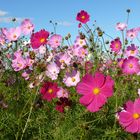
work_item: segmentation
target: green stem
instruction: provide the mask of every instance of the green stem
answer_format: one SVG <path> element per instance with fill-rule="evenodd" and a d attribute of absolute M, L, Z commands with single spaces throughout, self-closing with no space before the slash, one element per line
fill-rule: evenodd
<path fill-rule="evenodd" d="M 22 132 L 21 139 L 22 140 L 25 132 L 28 126 L 28 122 L 29 123 L 32 112 L 34 103 L 37 95 L 38 93 L 38 89 L 40 88 L 37 88 L 37 90 L 32 103 L 31 104 L 31 105 L 28 117 L 26 123 Z"/>

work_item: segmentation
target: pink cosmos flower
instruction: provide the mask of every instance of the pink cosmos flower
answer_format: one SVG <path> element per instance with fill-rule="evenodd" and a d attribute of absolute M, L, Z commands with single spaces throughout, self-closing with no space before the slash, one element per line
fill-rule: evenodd
<path fill-rule="evenodd" d="M 63 97 L 68 98 L 68 91 L 64 89 L 61 87 L 57 93 L 57 97 L 60 98 L 62 97 L 65 98 Z"/>
<path fill-rule="evenodd" d="M 133 44 L 130 45 L 132 46 L 128 46 L 125 52 L 125 53 L 128 57 L 131 56 L 136 56 L 138 53 L 138 47 Z"/>
<path fill-rule="evenodd" d="M 61 45 L 62 41 L 62 36 L 60 35 L 55 34 L 51 36 L 48 42 L 48 45 L 52 48 L 56 49 L 57 47 Z"/>
<path fill-rule="evenodd" d="M 67 87 L 76 86 L 77 84 L 78 82 L 79 84 L 80 78 L 80 72 L 78 71 L 72 71 L 72 73 L 66 73 L 65 77 L 64 77 L 63 81 Z"/>
<path fill-rule="evenodd" d="M 124 59 L 122 66 L 122 69 L 123 73 L 132 75 L 133 74 L 137 74 L 140 70 L 139 59 L 131 56 L 127 57 L 129 58 Z"/>
<path fill-rule="evenodd" d="M 138 94 L 140 98 L 140 89 L 138 89 Z"/>
<path fill-rule="evenodd" d="M 22 21 L 21 25 L 21 29 L 24 35 L 28 35 L 28 34 L 32 33 L 33 29 L 34 31 L 34 26 L 32 22 L 31 23 L 30 19 L 24 19 L 26 20 Z"/>
<path fill-rule="evenodd" d="M 52 63 L 48 64 L 46 72 L 46 75 L 53 80 L 56 80 L 60 71 L 60 69 L 55 62 L 50 62 Z"/>
<path fill-rule="evenodd" d="M 114 53 L 119 53 L 120 49 L 121 51 L 122 44 L 120 40 L 121 39 L 116 38 L 118 39 L 116 39 L 112 41 L 111 42 L 111 46 L 110 44 L 111 51 L 116 52 Z"/>
<path fill-rule="evenodd" d="M 37 49 L 42 45 L 43 45 L 47 44 L 47 40 L 49 36 L 49 32 L 43 29 L 44 30 L 41 30 L 38 32 L 32 34 L 31 37 L 31 44 L 33 49 Z"/>
<path fill-rule="evenodd" d="M 21 57 L 20 58 L 12 60 L 12 66 L 14 70 L 15 71 L 19 71 L 25 68 L 26 66 L 26 60 Z"/>
<path fill-rule="evenodd" d="M 60 68 L 63 69 L 67 66 L 69 66 L 71 61 L 71 56 L 70 58 L 69 54 L 65 53 L 60 53 L 62 54 L 59 54 L 58 58 L 55 59 L 59 59 L 58 60 L 60 64 Z"/>
<path fill-rule="evenodd" d="M 121 68 L 122 68 L 122 66 L 124 59 L 122 58 L 118 58 L 118 67 Z"/>
<path fill-rule="evenodd" d="M 59 89 L 57 85 L 57 83 L 47 82 L 45 82 L 42 87 L 41 86 L 40 92 L 42 95 L 42 99 L 45 100 L 50 101 L 54 98 L 56 98 L 57 94 L 55 93 L 57 93 Z"/>
<path fill-rule="evenodd" d="M 0 35 L 0 45 L 4 45 L 5 41 L 5 39 L 3 35 Z"/>
<path fill-rule="evenodd" d="M 29 79 L 29 75 L 26 71 L 22 73 L 22 77 L 26 79 L 24 80 L 28 80 Z"/>
<path fill-rule="evenodd" d="M 126 23 L 122 23 L 118 22 L 116 25 L 116 30 L 123 31 L 126 27 L 127 29 L 127 24 Z"/>
<path fill-rule="evenodd" d="M 41 54 L 45 54 L 47 49 L 46 50 L 46 46 L 40 46 L 39 49 L 39 53 Z"/>
<path fill-rule="evenodd" d="M 126 33 L 127 37 L 130 37 L 128 38 L 133 39 L 137 37 L 140 30 L 140 27 L 136 27 L 138 28 L 134 28 L 126 31 L 128 32 Z"/>
<path fill-rule="evenodd" d="M 77 36 L 75 41 L 74 46 L 78 47 L 82 47 L 86 45 L 87 44 L 85 39 L 81 39 L 79 38 L 81 37 Z"/>
<path fill-rule="evenodd" d="M 31 67 L 33 64 L 35 60 L 32 59 L 28 57 L 26 59 L 26 66 L 27 66 Z"/>
<path fill-rule="evenodd" d="M 77 14 L 76 20 L 81 22 L 81 23 L 85 24 L 90 20 L 90 16 L 86 11 L 82 10 Z"/>
<path fill-rule="evenodd" d="M 107 102 L 107 98 L 112 96 L 113 94 L 113 90 L 114 82 L 110 76 L 104 76 L 102 73 L 96 72 L 94 76 L 90 74 L 86 74 L 82 79 L 83 80 L 79 83 L 78 84 L 76 88 L 77 92 L 83 96 L 80 99 L 80 103 L 85 106 L 87 107 L 87 108 L 90 112 L 94 112 L 99 111 L 102 106 Z"/>
<path fill-rule="evenodd" d="M 128 132 L 133 133 L 140 133 L 140 98 L 136 99 L 133 103 L 132 101 L 128 101 L 125 105 L 124 110 L 119 113 L 118 114 L 119 118 L 119 122 L 124 129 Z"/>
<path fill-rule="evenodd" d="M 19 27 L 15 27 L 17 28 L 13 28 L 7 29 L 8 28 L 3 28 L 2 31 L 3 34 L 6 38 L 7 39 L 10 41 L 15 41 L 20 37 L 21 33 L 21 28 Z"/>

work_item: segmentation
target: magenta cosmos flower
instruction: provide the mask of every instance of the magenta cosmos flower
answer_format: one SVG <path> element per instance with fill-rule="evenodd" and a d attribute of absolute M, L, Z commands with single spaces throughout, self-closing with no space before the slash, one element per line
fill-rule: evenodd
<path fill-rule="evenodd" d="M 21 33 L 21 28 L 19 27 L 15 27 L 17 28 L 13 28 L 7 29 L 8 28 L 3 28 L 2 31 L 3 34 L 6 38 L 7 39 L 10 41 L 15 41 L 20 37 Z"/>
<path fill-rule="evenodd" d="M 62 36 L 60 35 L 55 34 L 51 36 L 48 42 L 48 45 L 52 48 L 56 48 L 61 45 L 62 41 Z"/>
<path fill-rule="evenodd" d="M 47 42 L 47 40 L 49 36 L 49 32 L 43 29 L 44 30 L 41 30 L 38 32 L 32 34 L 31 37 L 31 44 L 33 49 L 38 49 L 41 45 L 45 45 Z"/>
<path fill-rule="evenodd" d="M 114 53 L 119 53 L 120 49 L 121 51 L 122 44 L 120 40 L 121 39 L 116 38 L 118 39 L 116 39 L 112 41 L 111 42 L 111 46 L 110 44 L 111 51 L 116 52 Z"/>
<path fill-rule="evenodd" d="M 123 73 L 132 75 L 133 74 L 137 74 L 140 70 L 139 59 L 132 56 L 127 57 L 129 58 L 124 59 L 122 66 L 122 69 Z"/>
<path fill-rule="evenodd" d="M 22 21 L 21 25 L 21 29 L 24 35 L 28 35 L 28 34 L 32 33 L 33 29 L 34 31 L 34 26 L 30 20 L 31 19 L 24 19 L 26 20 Z"/>
<path fill-rule="evenodd" d="M 128 57 L 131 56 L 136 56 L 138 53 L 138 47 L 133 44 L 130 45 L 132 46 L 128 46 L 125 52 L 125 53 Z"/>
<path fill-rule="evenodd" d="M 116 30 L 123 31 L 126 27 L 127 29 L 127 24 L 126 23 L 122 23 L 118 22 L 116 25 Z"/>
<path fill-rule="evenodd" d="M 90 20 L 90 16 L 86 11 L 82 10 L 77 14 L 76 20 L 80 21 L 81 23 L 85 24 Z"/>
<path fill-rule="evenodd" d="M 128 32 L 126 33 L 127 37 L 130 37 L 128 38 L 133 39 L 137 37 L 140 30 L 140 28 L 139 27 L 135 28 L 134 28 L 126 31 Z"/>
<path fill-rule="evenodd" d="M 59 89 L 57 85 L 57 83 L 47 82 L 45 83 L 44 83 L 40 90 L 40 92 L 42 95 L 42 99 L 45 100 L 50 101 L 54 98 L 56 98 L 57 94 L 56 94 L 58 90 L 59 92 Z"/>
<path fill-rule="evenodd" d="M 95 112 L 100 110 L 100 106 L 101 107 L 107 102 L 107 98 L 112 96 L 113 94 L 113 90 L 114 82 L 110 76 L 104 76 L 102 73 L 96 72 L 94 76 L 90 74 L 87 74 L 83 77 L 81 82 L 79 83 L 78 84 L 76 88 L 77 92 L 83 96 L 80 99 L 80 103 L 85 106 L 86 106 L 89 111 L 91 112 Z"/>
<path fill-rule="evenodd" d="M 119 118 L 119 122 L 124 129 L 128 132 L 135 133 L 140 133 L 140 98 L 139 98 L 135 100 L 134 103 L 132 101 L 128 101 L 125 105 L 124 110 L 123 110 L 119 113 L 118 114 Z"/>

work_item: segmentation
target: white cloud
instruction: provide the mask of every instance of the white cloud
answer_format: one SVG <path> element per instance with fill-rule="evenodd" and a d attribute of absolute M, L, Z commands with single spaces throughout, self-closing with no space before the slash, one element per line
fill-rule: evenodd
<path fill-rule="evenodd" d="M 4 16 L 8 14 L 8 12 L 1 10 L 0 11 L 0 16 Z"/>
<path fill-rule="evenodd" d="M 57 24 L 60 25 L 68 27 L 73 25 L 73 23 L 66 21 L 58 21 Z"/>
<path fill-rule="evenodd" d="M 20 22 L 24 20 L 26 18 L 14 17 L 16 18 L 10 17 L 1 17 L 0 20 L 0 22 L 7 23 L 13 22 L 13 19 L 16 19 L 15 23 L 16 22 Z"/>

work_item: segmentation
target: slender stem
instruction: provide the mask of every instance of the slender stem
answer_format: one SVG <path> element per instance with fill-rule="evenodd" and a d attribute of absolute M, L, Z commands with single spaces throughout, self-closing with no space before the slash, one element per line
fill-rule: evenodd
<path fill-rule="evenodd" d="M 21 139 L 22 140 L 25 132 L 28 126 L 28 124 L 30 120 L 31 115 L 32 113 L 33 107 L 36 97 L 37 96 L 39 87 L 38 87 L 36 91 L 36 93 L 34 97 L 33 102 L 32 101 L 31 105 L 28 117 L 26 123 L 22 132 Z"/>

